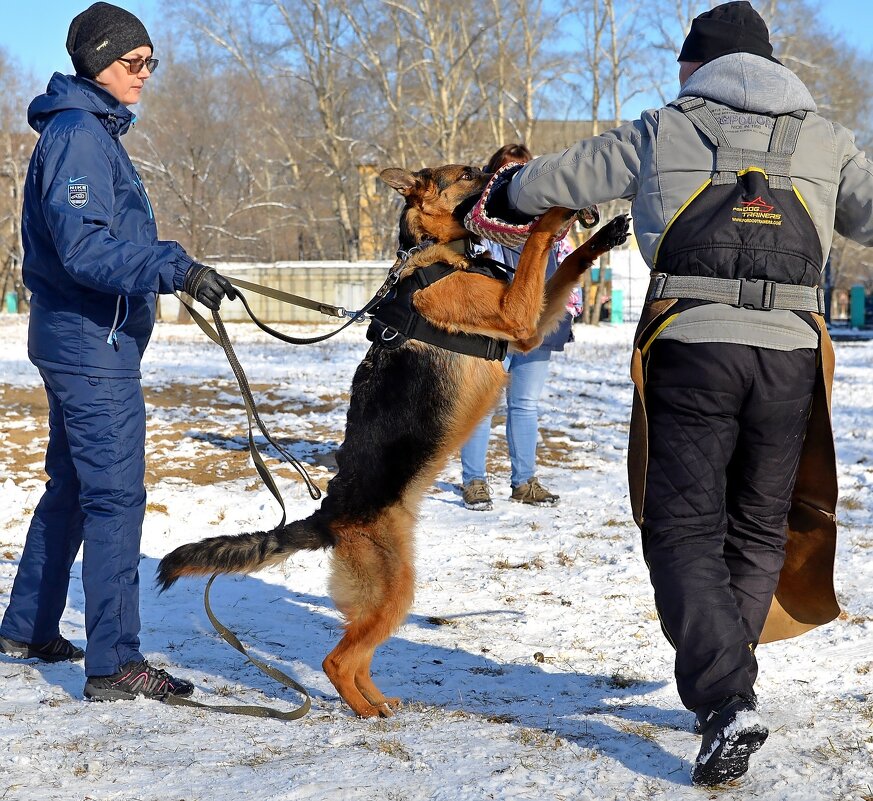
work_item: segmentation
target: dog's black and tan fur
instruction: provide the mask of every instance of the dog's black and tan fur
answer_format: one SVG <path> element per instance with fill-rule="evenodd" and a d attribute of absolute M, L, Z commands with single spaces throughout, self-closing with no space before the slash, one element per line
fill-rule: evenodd
<path fill-rule="evenodd" d="M 323 669 L 341 696 L 359 716 L 390 715 L 398 700 L 385 697 L 372 681 L 369 668 L 375 649 L 401 625 L 412 603 L 414 586 L 413 534 L 422 497 L 452 453 L 456 452 L 497 399 L 506 378 L 501 362 L 456 353 L 410 339 L 393 350 L 374 343 L 354 374 L 344 440 L 337 453 L 337 472 L 319 509 L 310 516 L 273 531 L 216 537 L 177 548 L 159 563 L 159 581 L 164 590 L 181 576 L 251 572 L 283 561 L 299 550 L 333 548 L 330 594 L 346 620 L 344 636 L 323 662 Z M 568 257 L 546 286 L 543 275 L 555 232 L 572 212 L 554 208 L 540 219 L 525 246 L 512 283 L 468 271 L 469 261 L 448 244 L 467 238 L 462 217 L 482 192 L 490 176 L 474 168 L 454 165 L 414 172 L 398 169 L 383 170 L 381 178 L 407 199 L 401 217 L 400 245 L 404 250 L 429 239 L 436 241 L 408 260 L 403 274 L 437 261 L 448 262 L 456 271 L 415 294 L 414 305 L 430 322 L 446 330 L 483 334 L 504 339 L 521 352 L 532 349 L 560 320 L 569 291 L 596 257 L 623 241 L 627 234 L 627 218 L 617 217 Z"/>

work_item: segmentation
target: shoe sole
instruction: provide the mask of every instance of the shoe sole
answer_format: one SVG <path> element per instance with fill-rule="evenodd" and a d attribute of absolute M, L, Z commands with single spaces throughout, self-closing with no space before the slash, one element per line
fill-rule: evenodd
<path fill-rule="evenodd" d="M 750 756 L 761 748 L 770 733 L 767 728 L 761 724 L 754 724 L 727 737 L 722 745 L 716 748 L 706 762 L 696 762 L 691 773 L 692 784 L 706 786 L 716 786 L 740 777 L 747 772 Z"/>
<path fill-rule="evenodd" d="M 121 700 L 134 700 L 138 697 L 144 697 L 149 698 L 149 696 L 144 696 L 140 694 L 135 694 L 117 690 L 103 689 L 89 690 L 86 685 L 83 695 L 85 700 L 93 702 L 107 702 Z M 150 699 L 162 701 L 164 698 L 154 698 Z"/>
<path fill-rule="evenodd" d="M 513 502 L 544 507 L 554 507 L 559 505 L 559 499 L 538 501 L 515 498 L 509 498 Z"/>
<path fill-rule="evenodd" d="M 469 510 L 476 511 L 490 511 L 494 508 L 492 502 L 489 501 L 485 502 L 464 502 L 464 507 Z"/>

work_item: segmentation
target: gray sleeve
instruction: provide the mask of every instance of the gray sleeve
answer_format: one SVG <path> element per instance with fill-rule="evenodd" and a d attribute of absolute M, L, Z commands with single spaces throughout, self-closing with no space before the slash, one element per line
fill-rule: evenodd
<path fill-rule="evenodd" d="M 521 213 L 538 216 L 554 206 L 576 209 L 621 198 L 632 199 L 637 191 L 643 153 L 650 139 L 646 125 L 641 119 L 626 124 L 600 135 L 581 141 L 563 153 L 539 157 L 530 162 L 514 176 L 508 190 L 509 201 Z"/>
<path fill-rule="evenodd" d="M 873 165 L 855 145 L 851 134 L 844 130 L 839 132 L 848 136 L 848 144 L 843 166 L 841 170 L 837 198 L 834 228 L 838 233 L 863 245 L 869 246 L 873 245 Z"/>

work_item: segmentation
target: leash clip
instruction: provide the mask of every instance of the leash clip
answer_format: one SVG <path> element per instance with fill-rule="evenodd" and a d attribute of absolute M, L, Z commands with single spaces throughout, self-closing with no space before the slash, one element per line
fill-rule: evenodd
<path fill-rule="evenodd" d="M 338 316 L 352 319 L 359 323 L 366 321 L 365 316 L 362 310 L 355 311 L 353 310 L 348 310 L 342 307 L 338 307 L 337 312 Z"/>

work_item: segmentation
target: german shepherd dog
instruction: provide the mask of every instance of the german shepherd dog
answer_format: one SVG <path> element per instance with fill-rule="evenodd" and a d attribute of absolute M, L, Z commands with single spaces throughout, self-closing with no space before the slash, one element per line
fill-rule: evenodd
<path fill-rule="evenodd" d="M 323 669 L 337 691 L 359 717 L 390 716 L 400 700 L 384 696 L 371 679 L 370 666 L 375 649 L 399 627 L 412 604 L 414 589 L 413 534 L 423 494 L 488 410 L 495 405 L 506 378 L 501 362 L 462 354 L 410 339 L 392 350 L 374 342 L 354 374 L 343 444 L 336 453 L 337 471 L 318 510 L 308 517 L 270 531 L 214 537 L 179 547 L 163 558 L 158 569 L 158 582 L 163 591 L 181 577 L 217 573 L 249 573 L 279 563 L 300 550 L 333 549 L 329 586 L 331 597 L 345 618 L 344 636 L 323 661 Z M 522 353 L 534 348 L 560 320 L 571 288 L 594 259 L 625 240 L 629 222 L 623 215 L 609 222 L 566 259 L 547 284 L 543 277 L 555 234 L 574 212 L 556 208 L 541 216 L 525 245 L 512 282 L 469 271 L 471 260 L 456 247 L 470 236 L 461 222 L 487 185 L 490 175 L 470 166 L 451 165 L 412 172 L 397 168 L 383 170 L 380 178 L 406 198 L 400 221 L 400 246 L 403 251 L 431 241 L 406 261 L 401 277 L 434 262 L 448 262 L 454 271 L 413 295 L 414 306 L 430 323 L 447 331 L 474 333 L 505 340 Z"/>

